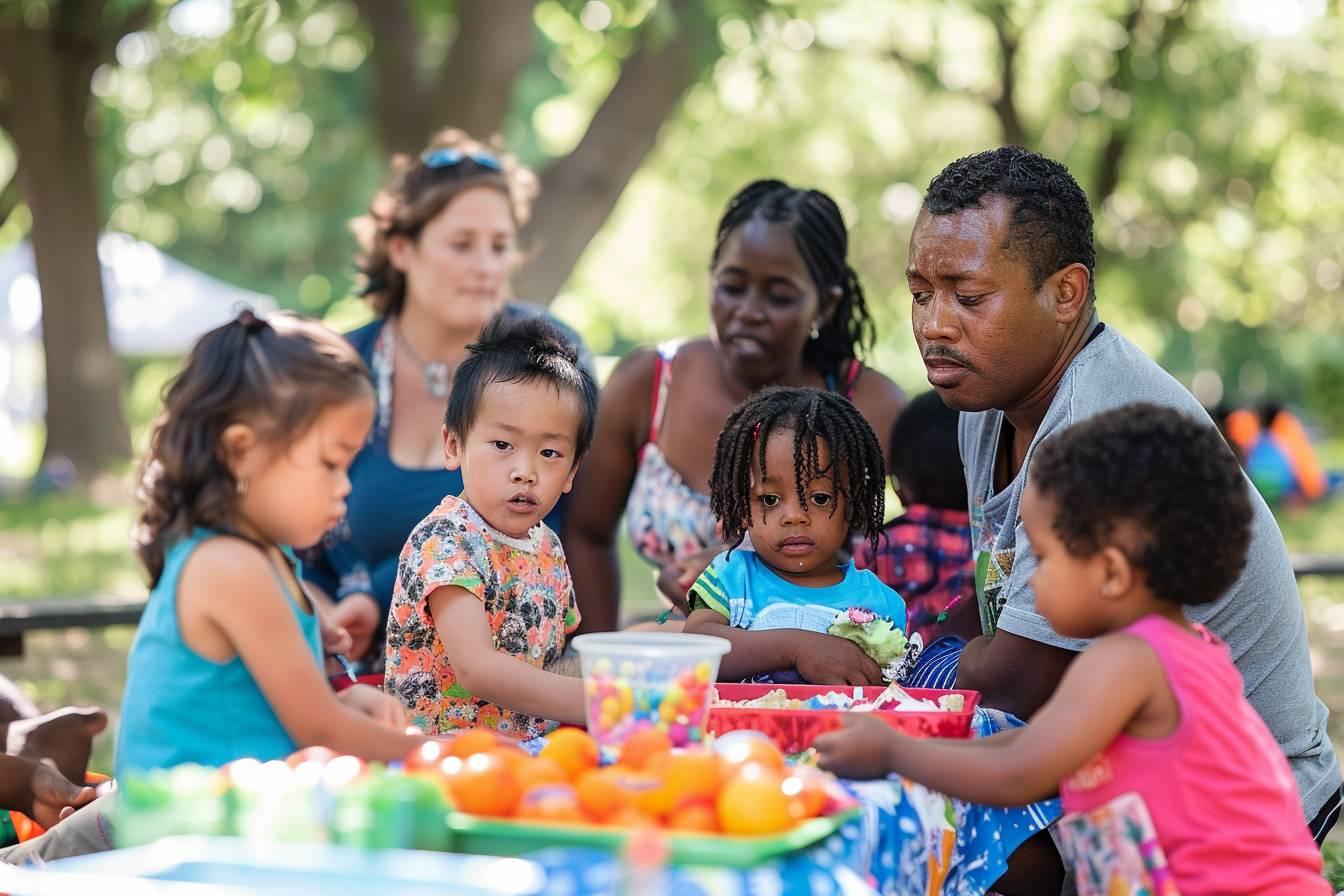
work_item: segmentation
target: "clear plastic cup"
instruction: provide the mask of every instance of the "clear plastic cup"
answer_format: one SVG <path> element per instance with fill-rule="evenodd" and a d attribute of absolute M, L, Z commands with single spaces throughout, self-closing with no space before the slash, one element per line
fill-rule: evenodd
<path fill-rule="evenodd" d="M 635 731 L 654 727 L 666 733 L 674 747 L 697 747 L 705 742 L 705 726 L 721 657 L 732 649 L 729 640 L 710 636 L 674 633 L 617 632 L 581 635 L 572 642 L 580 655 L 585 694 L 588 731 L 609 756 Z"/>

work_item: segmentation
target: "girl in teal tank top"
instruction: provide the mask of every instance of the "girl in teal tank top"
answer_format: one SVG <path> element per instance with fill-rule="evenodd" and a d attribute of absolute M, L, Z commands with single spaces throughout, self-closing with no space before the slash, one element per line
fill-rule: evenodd
<path fill-rule="evenodd" d="M 388 761 L 402 758 L 424 739 L 405 733 L 406 719 L 399 703 L 373 688 L 358 686 L 335 695 L 323 674 L 323 637 L 332 648 L 349 637 L 336 628 L 323 632 L 320 613 L 301 588 L 289 546 L 313 544 L 343 513 L 349 463 L 367 435 L 374 412 L 372 390 L 363 363 L 346 342 L 317 323 L 281 313 L 266 321 L 247 311 L 201 338 L 166 393 L 164 410 L 152 434 L 140 488 L 142 510 L 132 538 L 153 586 L 131 653 L 115 762 L 118 775 L 190 763 L 218 766 L 240 758 L 279 759 L 304 746 L 321 745 L 369 759 Z"/>

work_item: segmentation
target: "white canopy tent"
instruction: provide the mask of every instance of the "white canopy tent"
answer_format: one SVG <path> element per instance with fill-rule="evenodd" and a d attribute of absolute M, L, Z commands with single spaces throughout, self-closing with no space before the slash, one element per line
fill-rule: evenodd
<path fill-rule="evenodd" d="M 122 355 L 174 355 L 184 353 L 198 336 L 233 317 L 243 305 L 270 312 L 277 305 L 272 298 L 219 281 L 124 233 L 104 233 L 98 247 L 112 348 Z M 26 240 L 0 256 L 0 432 L 16 424 L 40 419 L 46 410 L 41 360 L 42 299 L 31 246 Z"/>

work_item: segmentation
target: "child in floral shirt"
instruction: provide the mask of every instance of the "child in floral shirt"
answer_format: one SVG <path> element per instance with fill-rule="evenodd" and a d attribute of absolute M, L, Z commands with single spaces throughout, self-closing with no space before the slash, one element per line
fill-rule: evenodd
<path fill-rule="evenodd" d="M 430 735 L 479 726 L 522 740 L 542 735 L 557 722 L 583 724 L 584 708 L 581 680 L 545 671 L 564 651 L 566 636 L 579 624 L 572 583 L 558 536 L 541 521 L 572 484 L 578 462 L 590 444 L 596 417 L 597 387 L 562 335 L 542 319 L 497 319 L 488 326 L 456 373 L 445 418 L 444 446 L 446 467 L 463 471 L 462 495 L 446 497 L 413 531 L 402 551 L 387 630 L 386 689 L 402 701 L 417 726 Z"/>

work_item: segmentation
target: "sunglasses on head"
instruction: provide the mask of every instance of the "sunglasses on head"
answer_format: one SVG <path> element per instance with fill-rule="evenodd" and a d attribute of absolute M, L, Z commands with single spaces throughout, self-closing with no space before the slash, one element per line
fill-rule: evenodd
<path fill-rule="evenodd" d="M 500 171 L 502 166 L 495 156 L 486 152 L 475 152 L 467 153 L 455 148 L 440 148 L 423 152 L 420 158 L 425 167 L 432 170 L 437 170 L 454 167 L 468 160 L 483 168 L 495 171 Z"/>

